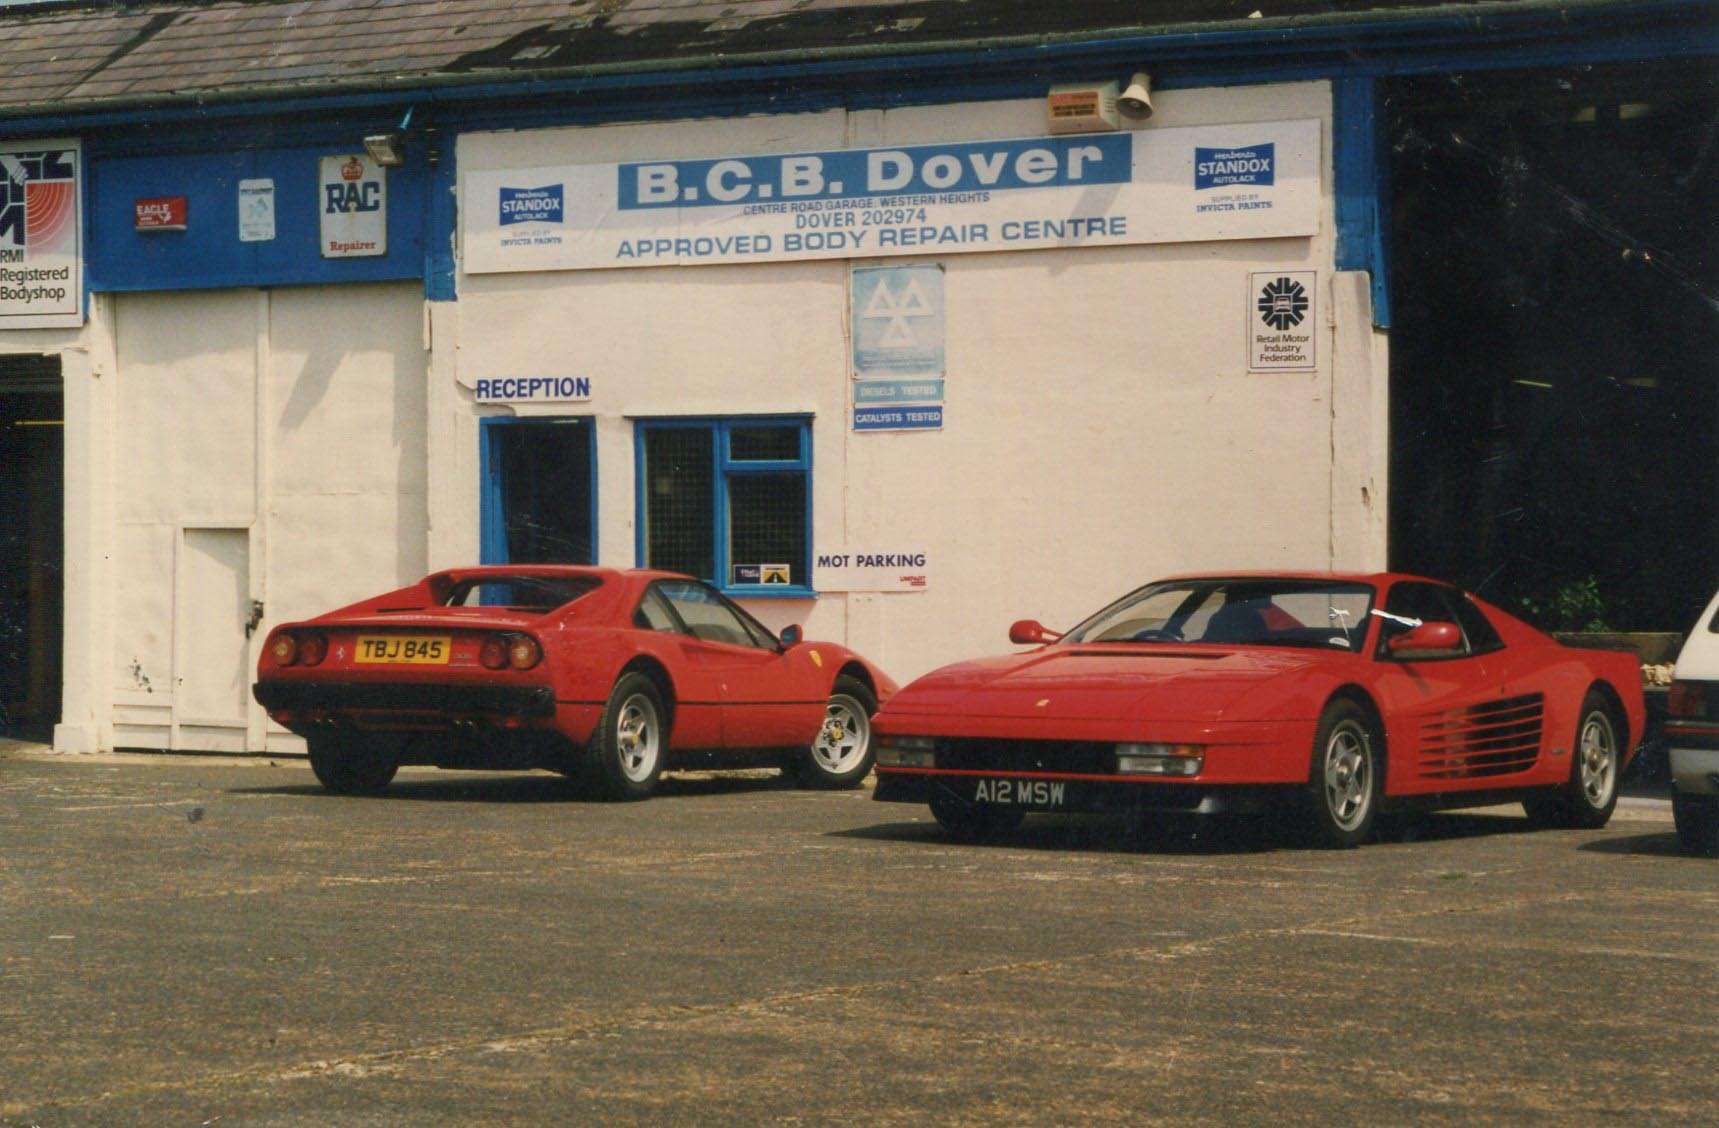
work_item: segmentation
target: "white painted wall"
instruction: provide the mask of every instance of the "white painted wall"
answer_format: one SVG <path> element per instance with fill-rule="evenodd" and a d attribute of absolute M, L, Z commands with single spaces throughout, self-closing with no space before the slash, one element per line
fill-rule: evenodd
<path fill-rule="evenodd" d="M 595 399 L 572 412 L 598 416 L 601 562 L 630 567 L 634 562 L 633 418 L 655 415 L 809 412 L 814 414 L 814 537 L 819 550 L 860 542 L 932 553 L 930 591 L 749 602 L 768 624 L 804 621 L 811 636 L 847 641 L 903 680 L 967 655 L 1004 648 L 1007 622 L 1027 615 L 1065 626 L 1128 588 L 1169 572 L 1211 568 L 1374 566 L 1383 560 L 1383 347 L 1372 331 L 1365 287 L 1333 278 L 1329 87 L 1311 83 L 1164 93 L 1149 128 L 1318 117 L 1325 123 L 1324 225 L 1315 238 L 931 256 L 945 265 L 948 315 L 946 428 L 940 433 L 852 435 L 847 428 L 846 262 L 824 262 L 461 276 L 459 306 L 436 323 L 439 373 L 445 335 L 458 337 L 450 388 L 435 389 L 431 433 L 445 435 L 464 487 L 433 493 L 437 566 L 477 557 L 476 415 L 469 387 L 483 376 L 554 373 L 591 376 Z M 464 135 L 458 144 L 461 173 L 549 164 L 691 157 L 1030 136 L 1043 132 L 1043 102 L 1029 101 Z M 1319 371 L 1250 376 L 1243 342 L 1250 270 L 1319 270 L 1321 274 Z"/>
<path fill-rule="evenodd" d="M 115 389 L 110 584 L 107 596 L 109 662 L 103 678 L 111 708 L 111 728 L 97 745 L 231 751 L 296 748 L 297 740 L 271 727 L 247 694 L 258 646 L 271 623 L 308 616 L 419 577 L 426 571 L 426 369 L 421 288 L 412 284 L 122 295 L 112 298 L 114 355 L 109 379 Z M 254 638 L 245 641 L 235 598 L 263 601 L 267 612 Z M 229 700 L 241 685 L 242 709 Z"/>

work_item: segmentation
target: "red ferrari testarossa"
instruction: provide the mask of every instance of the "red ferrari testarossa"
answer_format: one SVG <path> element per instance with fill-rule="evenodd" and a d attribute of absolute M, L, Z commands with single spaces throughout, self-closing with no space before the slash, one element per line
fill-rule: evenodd
<path fill-rule="evenodd" d="M 1150 809 L 1210 812 L 1290 803 L 1319 843 L 1354 847 L 1369 837 L 1379 811 L 1393 807 L 1454 807 L 1520 801 L 1537 822 L 1595 828 L 1610 819 L 1621 774 L 1644 727 L 1639 661 L 1631 654 L 1568 648 L 1497 608 L 1444 584 L 1404 574 L 1191 575 L 1142 586 L 1060 636 L 1031 620 L 1013 624 L 1011 642 L 1040 645 L 1031 651 L 948 666 L 907 685 L 878 715 L 878 800 L 928 803 L 938 822 L 960 837 L 1012 830 L 1027 812 Z"/>
<path fill-rule="evenodd" d="M 872 766 L 870 716 L 897 686 L 873 665 L 838 644 L 802 641 L 798 626 L 777 636 L 706 583 L 671 573 L 563 566 L 487 566 L 440 571 L 413 585 L 301 622 L 282 624 L 266 640 L 253 693 L 274 720 L 306 738 L 313 769 L 326 788 L 343 793 L 384 788 L 402 763 L 468 768 L 551 768 L 585 780 L 603 796 L 625 800 L 649 795 L 665 767 L 749 767 L 780 764 L 814 787 L 857 787 Z"/>

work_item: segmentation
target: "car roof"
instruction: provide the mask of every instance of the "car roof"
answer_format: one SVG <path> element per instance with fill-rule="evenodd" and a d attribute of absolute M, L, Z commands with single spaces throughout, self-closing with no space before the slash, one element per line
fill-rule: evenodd
<path fill-rule="evenodd" d="M 647 581 L 657 579 L 692 579 L 684 574 L 652 569 L 624 569 L 596 566 L 548 564 L 492 564 L 449 568 L 431 574 L 426 579 L 442 577 L 455 581 L 504 576 L 528 576 L 546 578 L 566 578 L 587 577 L 606 581 L 627 578 L 641 579 Z"/>
<path fill-rule="evenodd" d="M 1457 586 L 1447 582 L 1413 574 L 1393 572 L 1368 572 L 1289 570 L 1230 570 L 1183 573 L 1166 576 L 1164 580 L 1270 579 L 1324 581 L 1367 584 L 1382 588 L 1403 581 L 1429 583 L 1447 587 Z"/>

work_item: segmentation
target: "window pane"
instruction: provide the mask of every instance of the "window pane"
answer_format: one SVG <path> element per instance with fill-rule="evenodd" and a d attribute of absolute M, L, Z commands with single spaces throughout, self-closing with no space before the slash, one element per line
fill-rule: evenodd
<path fill-rule="evenodd" d="M 757 474 L 736 474 L 729 476 L 730 538 L 730 560 L 738 574 L 741 569 L 758 566 L 761 572 L 742 580 L 730 576 L 730 582 L 808 584 L 806 531 L 807 476 L 802 472 Z M 786 576 L 765 565 L 787 565 Z"/>
<path fill-rule="evenodd" d="M 652 588 L 646 592 L 634 616 L 635 625 L 646 629 L 669 633 L 673 633 L 679 630 L 662 596 L 656 589 Z"/>
<path fill-rule="evenodd" d="M 645 478 L 646 566 L 708 578 L 715 578 L 713 431 L 703 428 L 653 428 L 645 431 Z"/>
<path fill-rule="evenodd" d="M 591 426 L 584 421 L 491 425 L 489 437 L 500 474 L 507 563 L 544 563 L 589 564 L 593 562 L 591 519 Z"/>
<path fill-rule="evenodd" d="M 497 577 L 479 580 L 467 580 L 456 585 L 448 592 L 446 603 L 452 606 L 503 606 L 545 611 L 555 609 L 579 598 L 599 586 L 599 581 L 584 578 L 560 579 L 541 577 Z"/>
<path fill-rule="evenodd" d="M 739 618 L 715 592 L 701 585 L 686 583 L 664 583 L 658 587 L 672 604 L 693 636 L 702 640 L 741 646 L 754 646 L 758 645 Z"/>
<path fill-rule="evenodd" d="M 729 458 L 734 461 L 797 461 L 801 456 L 800 447 L 801 427 L 797 424 L 778 426 L 752 426 L 731 428 L 729 434 Z"/>

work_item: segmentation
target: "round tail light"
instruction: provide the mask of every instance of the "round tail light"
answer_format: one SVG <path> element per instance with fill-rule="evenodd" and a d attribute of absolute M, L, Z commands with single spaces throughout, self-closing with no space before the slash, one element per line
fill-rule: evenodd
<path fill-rule="evenodd" d="M 542 653 L 538 643 L 531 637 L 523 635 L 516 635 L 511 640 L 508 650 L 508 662 L 514 668 L 520 670 L 530 669 L 540 661 Z"/>
<path fill-rule="evenodd" d="M 276 665 L 284 667 L 292 665 L 296 659 L 298 651 L 297 641 L 291 633 L 280 633 L 270 644 L 269 651 Z"/>
<path fill-rule="evenodd" d="M 326 657 L 328 646 L 327 636 L 319 632 L 307 632 L 298 639 L 298 664 L 309 666 L 317 665 Z"/>
<path fill-rule="evenodd" d="M 509 662 L 509 647 L 507 637 L 499 635 L 492 635 L 484 640 L 480 647 L 479 654 L 480 663 L 486 668 L 494 670 L 505 669 Z"/>

